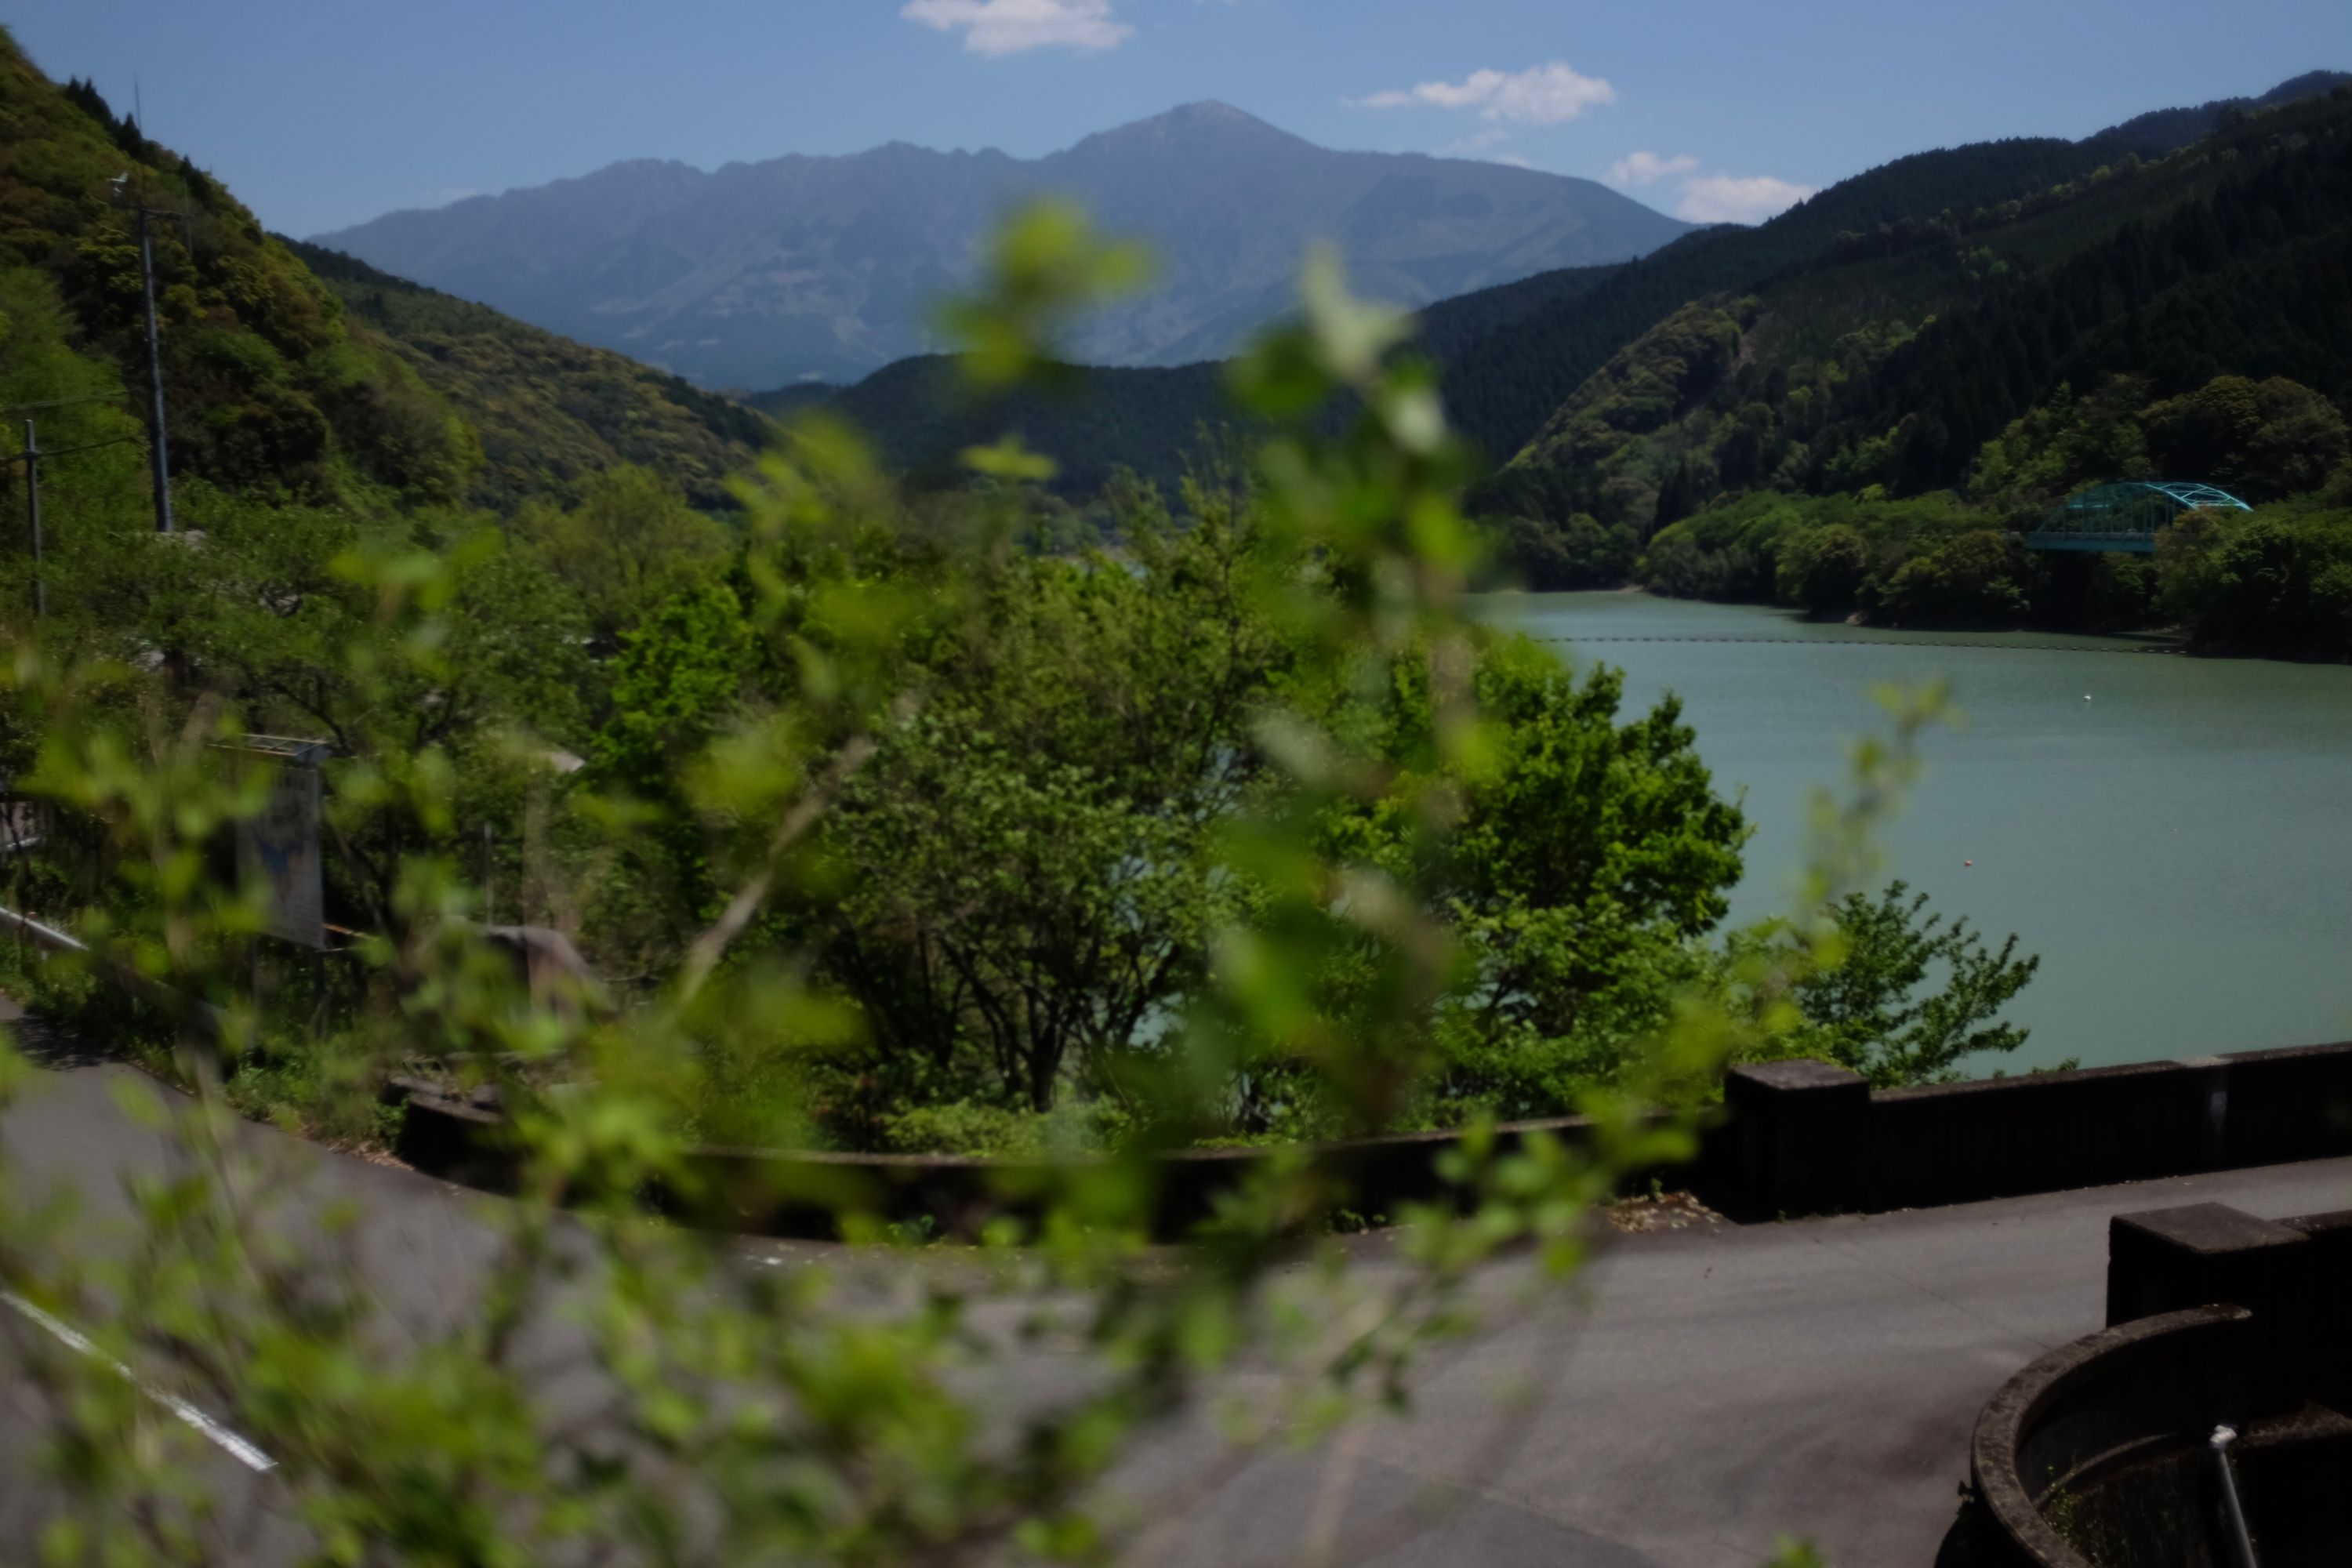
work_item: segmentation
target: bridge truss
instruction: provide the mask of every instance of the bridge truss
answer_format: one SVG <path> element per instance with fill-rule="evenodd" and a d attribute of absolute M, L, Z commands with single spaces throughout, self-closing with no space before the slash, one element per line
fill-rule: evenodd
<path fill-rule="evenodd" d="M 2039 550 L 2154 552 L 2157 534 L 2184 511 L 2200 509 L 2251 510 L 2249 504 L 2229 492 L 2201 482 L 2152 480 L 2113 483 L 2088 489 L 2059 503 L 2024 540 L 2028 547 Z"/>

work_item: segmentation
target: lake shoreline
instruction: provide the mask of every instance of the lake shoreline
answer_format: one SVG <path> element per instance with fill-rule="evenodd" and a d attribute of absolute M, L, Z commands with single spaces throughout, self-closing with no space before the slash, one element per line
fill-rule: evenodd
<path fill-rule="evenodd" d="M 2283 654 L 2218 642 L 2197 642 L 2180 626 L 2147 626 L 2125 629 L 2097 629 L 2027 621 L 1979 622 L 1961 620 L 1920 624 L 1875 619 L 1864 611 L 1839 617 L 1820 616 L 1770 600 L 1693 598 L 1669 594 L 1633 581 L 1610 587 L 1557 591 L 1508 587 L 1480 590 L 1481 596 L 1554 597 L 1565 594 L 1641 597 L 1673 604 L 1712 605 L 1769 611 L 1793 617 L 1800 625 L 1923 634 L 1946 633 L 2008 637 L 2035 633 L 2165 645 L 2147 651 L 2173 652 L 2193 658 L 2337 668 L 2352 667 L 2352 658 Z"/>

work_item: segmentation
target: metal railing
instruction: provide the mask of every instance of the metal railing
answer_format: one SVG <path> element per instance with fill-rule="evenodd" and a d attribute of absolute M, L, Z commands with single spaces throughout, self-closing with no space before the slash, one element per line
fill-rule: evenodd
<path fill-rule="evenodd" d="M 189 998 L 160 982 L 93 950 L 88 943 L 66 931 L 25 914 L 0 906 L 0 929 L 28 938 L 51 952 L 88 956 L 98 972 L 121 988 L 172 1016 L 193 1024 L 205 1034 L 217 1040 L 224 1033 L 224 1018 L 219 1009 L 212 1004 Z"/>

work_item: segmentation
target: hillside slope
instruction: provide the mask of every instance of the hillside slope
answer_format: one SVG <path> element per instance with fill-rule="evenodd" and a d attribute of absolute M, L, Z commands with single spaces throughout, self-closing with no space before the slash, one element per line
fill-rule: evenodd
<path fill-rule="evenodd" d="M 593 348 L 525 324 L 490 309 L 391 276 L 340 253 L 290 239 L 288 248 L 341 300 L 353 338 L 387 348 L 477 431 L 484 460 L 467 489 L 473 502 L 502 512 L 535 496 L 567 492 L 588 475 L 625 463 L 647 467 L 673 480 L 698 507 L 731 506 L 726 479 L 747 466 L 774 433 L 761 413 L 607 350 Z"/>
<path fill-rule="evenodd" d="M 1105 132 L 1039 161 L 891 145 L 847 157 L 788 157 L 704 173 L 676 163 L 625 163 L 574 180 L 386 216 L 315 239 L 379 267 L 716 386 L 766 387 L 810 377 L 842 382 L 933 348 L 929 312 L 938 295 L 967 279 L 981 238 L 1013 201 L 1047 191 L 1075 196 L 1108 228 L 1149 238 L 1161 265 L 1150 296 L 1100 312 L 1072 344 L 1074 357 L 1092 364 L 1170 365 L 1223 355 L 1288 303 L 1298 263 L 1311 239 L 1336 237 L 1369 292 L 1416 305 L 1567 266 L 1618 261 L 1656 248 L 1690 227 L 1592 182 L 1478 162 L 1324 150 L 1222 104 L 1202 102 Z"/>
<path fill-rule="evenodd" d="M 120 410 L 144 409 L 147 383 L 136 205 L 171 215 L 151 220 L 173 471 L 233 489 L 269 489 L 298 499 L 348 500 L 387 495 L 445 502 L 463 498 L 478 458 L 467 431 L 397 357 L 346 331 L 338 300 L 216 182 L 116 116 L 86 83 L 52 84 L 0 30 L 0 269 L 16 271 L 14 315 L 59 311 L 59 346 L 122 390 Z M 0 358 L 0 394 L 29 370 Z"/>
<path fill-rule="evenodd" d="M 864 432 L 887 464 L 923 486 L 958 481 L 957 453 L 1013 433 L 1058 463 L 1053 489 L 1068 496 L 1093 496 L 1122 468 L 1171 490 L 1241 419 L 1225 395 L 1228 367 L 1220 360 L 1166 368 L 1067 367 L 1066 384 L 1056 392 L 1026 395 L 1005 405 L 976 407 L 963 400 L 950 355 L 902 361 L 825 398 L 829 408 Z M 1439 302 L 1420 313 L 1413 348 L 1441 363 L 1531 311 L 1560 306 L 1604 283 L 1621 269 L 1613 267 L 1560 269 Z M 751 399 L 778 414 L 816 399 L 799 387 Z"/>
<path fill-rule="evenodd" d="M 2141 401 L 2188 393 L 2217 376 L 2284 377 L 2332 399 L 2352 395 L 2352 89 L 2236 121 L 2155 164 L 2126 164 L 2022 204 L 1842 246 L 1738 299 L 1724 291 L 1691 304 L 1644 331 L 1567 398 L 1510 465 L 1474 495 L 1482 510 L 1565 519 L 1581 512 L 1651 529 L 1710 497 L 1756 488 L 1832 491 L 1876 485 L 1901 496 L 1961 484 L 1988 440 L 2066 385 L 2085 393 L 2117 374 L 2137 378 Z"/>
<path fill-rule="evenodd" d="M 42 442 L 53 448 L 104 438 L 143 448 L 147 382 L 135 204 L 155 209 L 151 223 L 173 474 L 231 490 L 380 511 L 415 505 L 477 505 L 504 511 L 532 497 L 568 497 L 584 476 L 627 462 L 653 468 L 703 505 L 728 504 L 724 477 L 748 464 L 773 432 L 764 416 L 605 351 L 590 349 L 324 252 L 274 237 L 217 181 L 145 137 L 84 82 L 51 83 L 0 29 L 0 404 L 42 404 Z M 76 483 L 114 458 L 77 458 Z"/>
<path fill-rule="evenodd" d="M 1567 398 L 1509 466 L 1472 492 L 1507 576 L 1549 589 L 1639 584 L 1673 595 L 1780 603 L 1815 615 L 1916 626 L 2172 628 L 2200 650 L 2352 659 L 2352 84 L 2321 97 L 2218 117 L 2208 138 L 2150 163 L 2127 158 L 2023 202 L 1853 237 L 1751 290 L 1705 296 L 1643 331 Z M 2161 526 L 2136 550 L 2038 550 L 2024 537 L 2064 499 L 2099 486 L 2149 479 L 2203 481 L 2230 491 L 2231 504 L 2131 519 L 2135 530 Z"/>

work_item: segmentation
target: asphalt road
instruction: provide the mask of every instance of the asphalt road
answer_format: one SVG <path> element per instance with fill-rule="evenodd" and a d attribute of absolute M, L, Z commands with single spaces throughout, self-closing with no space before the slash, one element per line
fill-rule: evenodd
<path fill-rule="evenodd" d="M 1172 1431 L 1146 1449 L 1121 1478 L 1136 1518 L 1154 1522 L 1138 1557 L 1174 1568 L 1293 1562 L 1309 1542 L 1338 1543 L 1342 1557 L 1391 1567 L 1753 1568 L 1783 1535 L 1810 1537 L 1839 1568 L 1930 1564 L 1953 1518 L 1973 1416 L 1999 1383 L 2042 1352 L 2101 1326 L 2105 1227 L 2111 1214 L 2213 1199 L 2272 1216 L 2352 1206 L 2352 1161 L 2337 1160 L 1908 1213 L 1623 1237 L 1590 1266 L 1574 1298 L 1429 1366 L 1410 1415 L 1354 1428 L 1325 1449 L 1219 1468 L 1207 1430 Z M 357 1260 L 389 1310 L 412 1322 L 465 1310 L 491 1252 L 480 1197 L 405 1171 L 335 1156 L 258 1126 L 241 1133 L 275 1162 L 300 1205 L 356 1197 L 366 1206 Z M 31 1178 L 79 1187 L 93 1225 L 117 1207 L 124 1177 L 166 1167 L 167 1142 L 123 1115 L 116 1092 L 146 1082 L 121 1068 L 83 1064 L 46 1074 L 0 1123 L 15 1184 Z M 22 1400 L 0 1427 L 0 1538 L 39 1510 L 28 1407 Z M 551 1325 L 537 1352 L 551 1391 L 584 1389 L 595 1377 L 563 1329 Z M 264 1512 L 261 1480 L 224 1455 L 218 1480 L 233 1507 Z M 824 1254 L 808 1245 L 743 1244 L 748 1265 L 774 1267 Z M 278 1551 L 266 1521 L 255 1528 L 248 1562 L 268 1563 Z M 1534 1403 L 1500 1398 L 1532 1377 L 1545 1391 Z"/>

